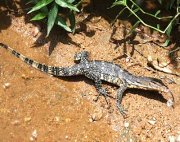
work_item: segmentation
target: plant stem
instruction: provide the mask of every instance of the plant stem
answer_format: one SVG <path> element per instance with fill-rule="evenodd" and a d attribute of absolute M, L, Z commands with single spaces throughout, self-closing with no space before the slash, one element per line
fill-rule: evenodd
<path fill-rule="evenodd" d="M 135 6 L 139 8 L 139 9 L 142 13 L 150 16 L 155 18 L 159 20 L 165 19 L 169 19 L 173 17 L 174 16 L 161 17 L 157 17 L 154 15 L 146 12 L 142 9 L 134 2 L 131 0 L 130 0 Z"/>
<path fill-rule="evenodd" d="M 139 20 L 142 24 L 155 30 L 161 33 L 165 33 L 167 30 L 171 25 L 174 20 L 178 17 L 180 13 L 177 13 L 174 17 L 169 23 L 167 27 L 166 27 L 164 31 L 163 29 L 163 31 L 150 25 L 146 23 L 137 15 L 136 14 L 130 7 L 127 6 L 129 5 L 125 5 L 126 8 Z"/>

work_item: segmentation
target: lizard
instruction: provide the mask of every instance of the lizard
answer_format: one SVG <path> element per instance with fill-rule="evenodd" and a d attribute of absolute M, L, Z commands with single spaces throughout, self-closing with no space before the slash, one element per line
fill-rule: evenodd
<path fill-rule="evenodd" d="M 125 110 L 121 104 L 123 95 L 126 89 L 131 88 L 135 88 L 147 90 L 153 90 L 161 92 L 164 92 L 168 94 L 170 98 L 167 101 L 167 106 L 170 106 L 169 107 L 174 105 L 174 98 L 172 93 L 166 85 L 160 80 L 156 78 L 141 76 L 136 76 L 130 73 L 126 70 L 122 68 L 118 65 L 110 62 L 102 61 L 97 60 L 89 61 L 89 52 L 85 51 L 81 51 L 81 52 L 75 54 L 74 58 L 75 64 L 71 66 L 65 67 L 50 66 L 40 63 L 25 56 L 16 51 L 10 47 L 2 43 L 0 43 L 0 47 L 2 47 L 8 50 L 9 51 L 18 58 L 19 58 L 27 64 L 41 71 L 46 73 L 57 77 L 83 75 L 88 78 L 94 81 L 95 85 L 95 87 L 99 95 L 98 94 L 97 100 L 101 94 L 103 96 L 106 98 L 108 94 L 106 89 L 102 87 L 102 81 L 105 81 L 115 85 L 119 87 L 117 90 L 116 99 L 116 104 L 119 111 L 123 116 L 127 116 L 126 110 Z"/>

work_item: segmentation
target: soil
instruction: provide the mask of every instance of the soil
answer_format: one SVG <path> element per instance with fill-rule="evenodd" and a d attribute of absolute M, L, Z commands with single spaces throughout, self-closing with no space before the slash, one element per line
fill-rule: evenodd
<path fill-rule="evenodd" d="M 140 90 L 130 89 L 125 92 L 122 103 L 127 110 L 128 114 L 128 118 L 124 119 L 117 109 L 115 100 L 117 87 L 110 84 L 103 84 L 103 87 L 107 87 L 110 95 L 108 99 L 110 106 L 107 105 L 104 98 L 100 97 L 98 101 L 95 101 L 98 94 L 92 81 L 80 76 L 59 78 L 54 77 L 41 72 L 27 65 L 9 53 L 4 49 L 0 49 L 0 131 L 0 140 L 3 142 L 37 141 L 56 142 L 58 141 L 63 142 L 69 141 L 76 142 L 115 142 L 129 141 L 133 142 L 144 141 L 159 141 L 163 142 L 168 141 L 180 141 L 180 80 L 179 76 L 168 74 L 155 70 L 147 65 L 147 58 L 150 57 L 154 60 L 159 60 L 162 64 L 170 61 L 169 54 L 169 50 L 165 49 L 150 41 L 143 44 L 145 39 L 143 39 L 138 35 L 134 38 L 133 42 L 129 43 L 124 40 L 124 31 L 130 24 L 121 20 L 116 26 L 116 31 L 112 36 L 113 30 L 109 23 L 104 17 L 89 13 L 84 13 L 76 16 L 80 24 L 76 34 L 67 33 L 55 27 L 49 37 L 45 38 L 46 33 L 43 26 L 38 23 L 31 23 L 27 22 L 27 15 L 8 14 L 5 8 L 1 7 L 0 20 L 0 42 L 4 43 L 26 56 L 42 63 L 55 66 L 69 66 L 74 64 L 73 60 L 74 54 L 83 50 L 89 51 L 91 60 L 101 60 L 114 62 L 135 75 L 153 77 L 161 79 L 170 89 L 174 93 L 175 103 L 174 108 L 167 107 L 166 102 L 166 93 L 161 94 L 156 92 Z M 170 64 L 172 70 L 179 71 L 179 65 L 177 62 L 176 65 Z M 178 50 L 175 55 L 179 55 Z M 85 23 L 82 22 L 86 19 Z"/>

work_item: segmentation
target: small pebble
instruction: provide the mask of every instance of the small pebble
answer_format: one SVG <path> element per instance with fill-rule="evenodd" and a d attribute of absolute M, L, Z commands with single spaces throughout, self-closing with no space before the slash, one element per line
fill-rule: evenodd
<path fill-rule="evenodd" d="M 124 127 L 127 128 L 129 127 L 129 123 L 128 122 L 124 122 Z"/>
<path fill-rule="evenodd" d="M 37 138 L 37 130 L 36 129 L 32 132 L 32 136 L 35 138 Z"/>
<path fill-rule="evenodd" d="M 148 56 L 147 60 L 149 61 L 147 62 L 152 62 L 153 60 L 151 56 Z"/>
<path fill-rule="evenodd" d="M 9 88 L 11 84 L 9 83 L 4 83 L 3 88 L 5 89 Z"/>
<path fill-rule="evenodd" d="M 95 110 L 95 111 L 90 117 L 89 121 L 92 122 L 97 121 L 101 119 L 103 115 L 103 113 L 101 109 L 99 109 Z"/>
<path fill-rule="evenodd" d="M 69 138 L 66 134 L 65 138 L 68 139 Z"/>
<path fill-rule="evenodd" d="M 33 30 L 32 33 L 35 38 L 38 34 L 39 32 L 40 34 L 41 27 L 39 25 L 35 25 L 37 26 L 32 29 Z"/>
<path fill-rule="evenodd" d="M 27 122 L 31 121 L 31 117 L 26 117 L 25 116 L 24 121 Z"/>
<path fill-rule="evenodd" d="M 176 138 L 175 142 L 180 142 L 180 136 L 179 134 Z"/>
<path fill-rule="evenodd" d="M 83 137 L 87 139 L 89 137 L 87 135 Z"/>
<path fill-rule="evenodd" d="M 169 64 L 166 62 L 161 62 L 160 64 L 159 62 L 159 67 L 161 67 L 162 68 L 167 66 Z"/>
<path fill-rule="evenodd" d="M 153 120 L 149 120 L 148 123 L 152 125 L 155 125 L 156 121 Z"/>
<path fill-rule="evenodd" d="M 71 121 L 71 119 L 70 118 L 66 118 L 65 121 L 67 123 Z"/>
<path fill-rule="evenodd" d="M 154 117 L 153 119 L 149 120 L 148 121 L 149 124 L 154 125 L 155 125 L 156 121 L 156 119 Z"/>
<path fill-rule="evenodd" d="M 89 91 L 89 95 L 92 95 L 94 93 L 90 92 Z"/>
<path fill-rule="evenodd" d="M 19 125 L 20 123 L 20 121 L 19 120 L 15 120 L 10 123 L 14 125 Z"/>
<path fill-rule="evenodd" d="M 22 79 L 28 80 L 29 79 L 30 79 L 28 75 L 23 74 L 21 75 Z"/>
<path fill-rule="evenodd" d="M 170 98 L 167 102 L 167 106 L 170 107 L 172 107 L 174 103 Z"/>
<path fill-rule="evenodd" d="M 127 59 L 125 59 L 127 64 L 129 61 L 130 63 L 130 57 L 129 56 L 125 58 Z"/>
<path fill-rule="evenodd" d="M 33 130 L 32 135 L 31 133 L 30 141 L 33 141 L 37 139 L 38 133 L 37 135 L 37 130 L 35 130 L 37 129 Z"/>
<path fill-rule="evenodd" d="M 54 118 L 55 122 L 59 122 L 60 118 L 61 117 L 57 116 Z"/>
<path fill-rule="evenodd" d="M 168 137 L 169 141 L 170 142 L 175 142 L 175 137 L 174 136 L 170 136 Z"/>

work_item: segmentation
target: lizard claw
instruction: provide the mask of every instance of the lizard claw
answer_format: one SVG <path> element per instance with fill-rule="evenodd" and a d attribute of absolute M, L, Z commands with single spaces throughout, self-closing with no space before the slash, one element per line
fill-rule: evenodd
<path fill-rule="evenodd" d="M 119 111 L 125 119 L 126 117 L 127 119 L 127 112 L 124 108 L 120 109 L 119 107 Z"/>
<path fill-rule="evenodd" d="M 103 95 L 104 96 L 108 96 L 107 90 L 103 88 L 101 88 L 100 90 L 99 88 L 99 93 Z"/>
<path fill-rule="evenodd" d="M 125 119 L 126 118 L 128 117 L 127 113 L 127 109 L 124 109 L 119 103 L 117 106 L 119 111 Z"/>
<path fill-rule="evenodd" d="M 127 113 L 128 112 L 124 110 L 120 112 L 122 115 L 125 120 L 128 116 Z"/>

